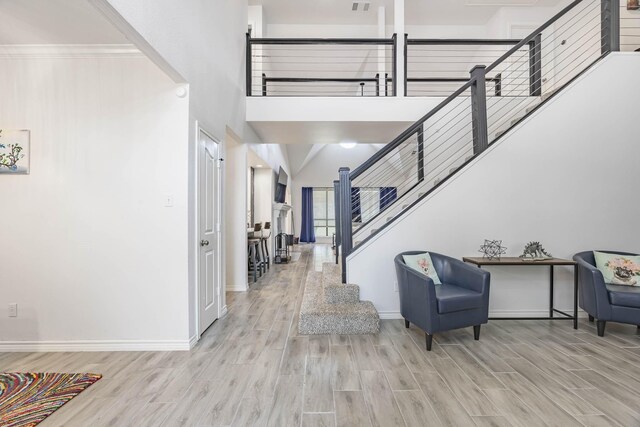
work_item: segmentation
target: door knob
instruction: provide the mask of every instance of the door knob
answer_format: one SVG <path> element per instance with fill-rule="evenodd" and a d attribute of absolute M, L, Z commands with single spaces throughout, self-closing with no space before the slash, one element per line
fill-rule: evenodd
<path fill-rule="evenodd" d="M 207 246 L 209 245 L 209 241 L 207 240 L 201 240 L 200 245 L 203 246 Z"/>

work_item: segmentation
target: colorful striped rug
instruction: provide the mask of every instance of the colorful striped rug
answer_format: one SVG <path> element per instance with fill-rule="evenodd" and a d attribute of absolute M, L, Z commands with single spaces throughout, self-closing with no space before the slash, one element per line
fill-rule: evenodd
<path fill-rule="evenodd" d="M 0 427 L 30 427 L 35 426 L 102 377 L 97 374 L 70 374 L 48 373 L 0 373 Z"/>

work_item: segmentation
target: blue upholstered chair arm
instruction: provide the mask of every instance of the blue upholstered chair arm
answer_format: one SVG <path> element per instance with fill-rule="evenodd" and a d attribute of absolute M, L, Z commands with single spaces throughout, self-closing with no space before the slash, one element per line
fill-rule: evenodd
<path fill-rule="evenodd" d="M 442 282 L 454 285 L 484 294 L 489 293 L 490 273 L 477 267 L 474 267 L 460 260 L 440 254 L 431 253 L 432 258 L 439 276 Z"/>
<path fill-rule="evenodd" d="M 398 290 L 400 294 L 401 313 L 403 317 L 425 330 L 432 330 L 438 327 L 437 310 L 437 301 L 434 282 L 427 276 L 407 266 L 402 259 L 402 255 L 398 255 L 395 260 L 398 282 Z"/>
<path fill-rule="evenodd" d="M 611 315 L 611 307 L 607 290 L 602 273 L 596 267 L 585 261 L 581 254 L 576 254 L 573 258 L 578 264 L 578 268 L 580 291 L 579 289 L 582 308 L 586 310 L 590 314 L 602 320 L 608 320 Z"/>

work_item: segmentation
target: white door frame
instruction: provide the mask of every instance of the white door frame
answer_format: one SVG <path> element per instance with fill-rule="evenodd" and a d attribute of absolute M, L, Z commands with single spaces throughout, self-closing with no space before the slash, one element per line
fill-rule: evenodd
<path fill-rule="evenodd" d="M 195 328 L 197 341 L 200 340 L 202 332 L 200 329 L 200 234 L 201 226 L 200 175 L 200 134 L 203 134 L 218 144 L 219 166 L 217 172 L 218 176 L 216 189 L 218 201 L 217 207 L 218 229 L 215 231 L 219 234 L 216 240 L 216 255 L 218 268 L 215 272 L 216 275 L 217 289 L 218 318 L 224 317 L 225 312 L 222 297 L 222 267 L 223 259 L 221 250 L 223 246 L 222 229 L 222 205 L 223 201 L 222 192 L 223 183 L 222 162 L 222 153 L 223 145 L 220 140 L 204 129 L 200 127 L 199 123 L 196 119 L 195 124 L 195 175 L 194 179 L 195 183 L 195 228 L 194 232 L 195 264 Z"/>

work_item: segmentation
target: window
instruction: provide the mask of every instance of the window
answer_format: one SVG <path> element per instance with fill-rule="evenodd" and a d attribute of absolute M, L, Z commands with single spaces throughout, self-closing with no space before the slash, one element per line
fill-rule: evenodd
<path fill-rule="evenodd" d="M 335 232 L 335 219 L 334 196 L 334 192 L 333 188 L 315 187 L 313 189 L 313 202 L 314 224 L 315 233 L 316 237 L 332 237 Z"/>

